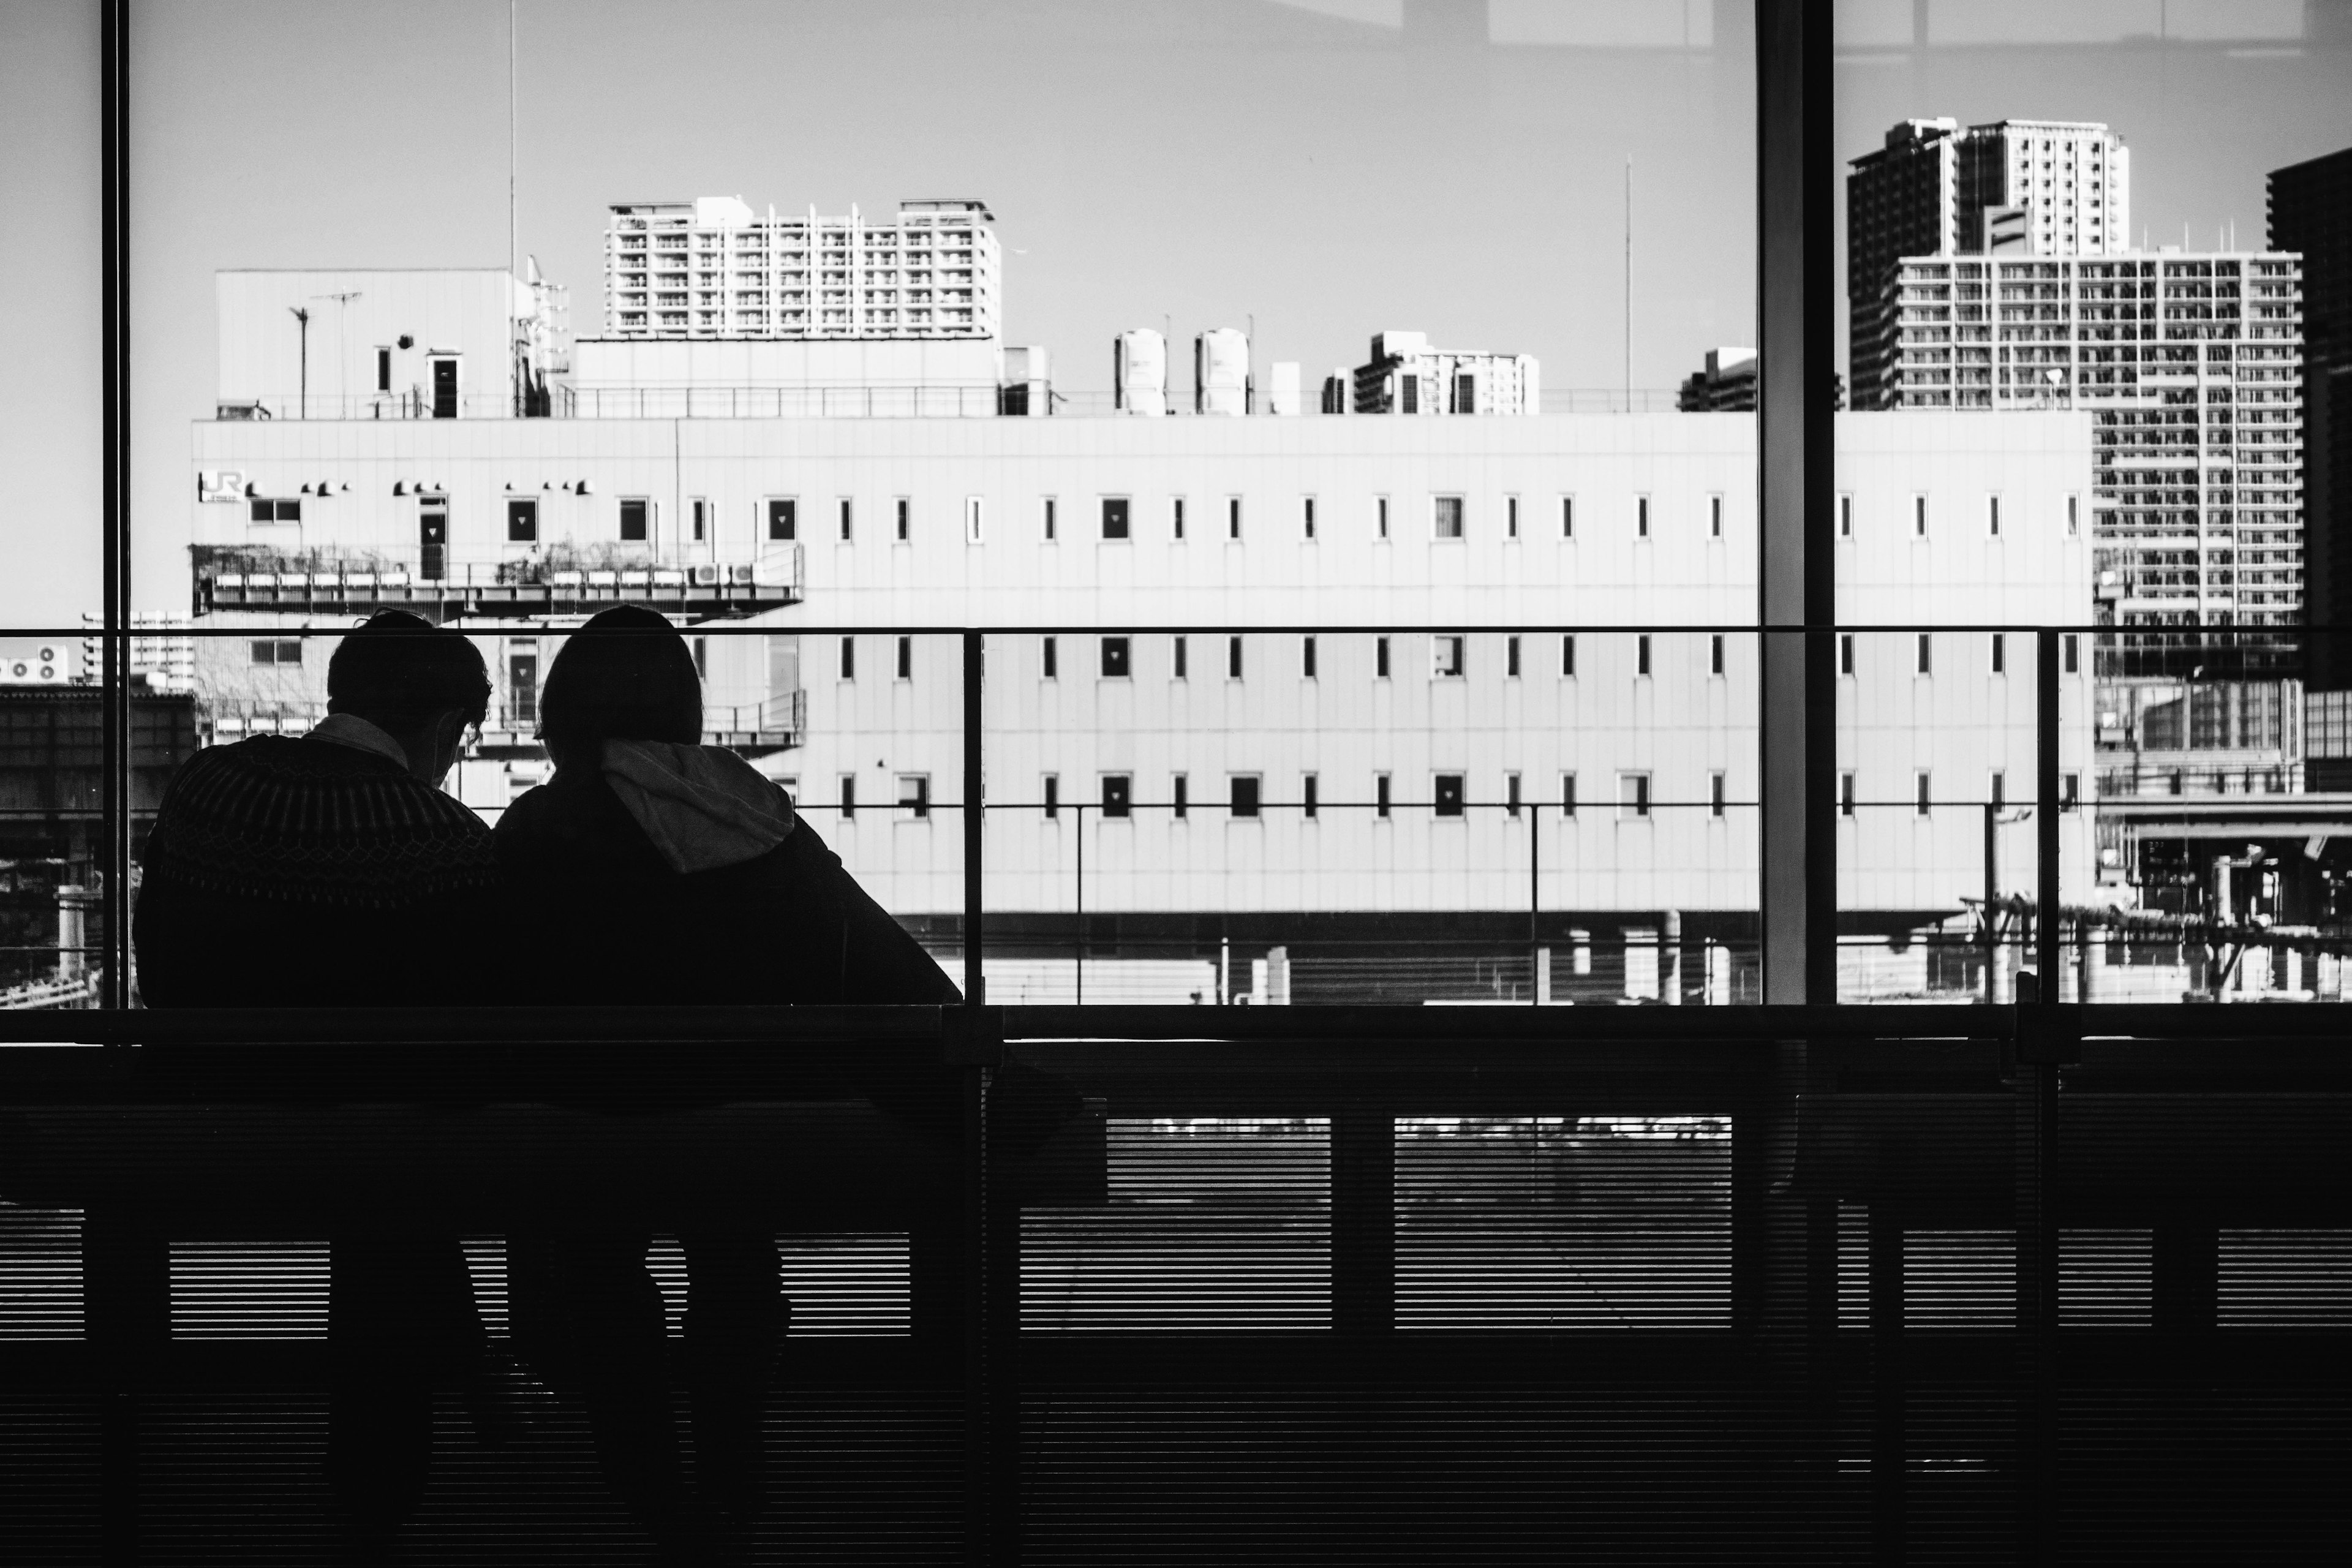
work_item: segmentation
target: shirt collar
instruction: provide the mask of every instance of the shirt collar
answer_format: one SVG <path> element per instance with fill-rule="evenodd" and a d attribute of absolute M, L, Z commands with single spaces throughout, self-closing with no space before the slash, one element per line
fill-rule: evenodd
<path fill-rule="evenodd" d="M 404 770 L 409 767 L 409 760 L 404 749 L 391 735 L 371 721 L 352 713 L 331 713 L 305 735 L 304 739 L 320 741 L 378 755 L 393 762 Z"/>

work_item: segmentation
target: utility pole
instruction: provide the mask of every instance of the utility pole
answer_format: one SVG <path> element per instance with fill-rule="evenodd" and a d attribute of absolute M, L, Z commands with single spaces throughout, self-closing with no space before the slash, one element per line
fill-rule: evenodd
<path fill-rule="evenodd" d="M 307 419 L 307 330 L 310 313 L 306 307 L 289 307 L 298 322 L 299 341 L 299 418 Z"/>
<path fill-rule="evenodd" d="M 1624 358 L 1623 379 L 1626 412 L 1633 412 L 1631 395 L 1631 376 L 1633 252 L 1632 236 L 1633 162 L 1630 153 L 1626 157 L 1624 205 L 1624 295 L 1623 310 Z"/>

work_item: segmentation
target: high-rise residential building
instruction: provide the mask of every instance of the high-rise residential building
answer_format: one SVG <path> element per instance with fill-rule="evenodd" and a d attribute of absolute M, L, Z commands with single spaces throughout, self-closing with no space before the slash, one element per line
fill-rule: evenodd
<path fill-rule="evenodd" d="M 2301 255 L 2304 296 L 2304 500 L 2307 617 L 2314 626 L 2352 627 L 2352 148 L 2273 172 L 2268 176 L 2269 244 L 2273 249 Z M 2308 660 L 2311 683 L 2333 692 L 2352 689 L 2352 639 L 2314 637 Z"/>
<path fill-rule="evenodd" d="M 1370 362 L 1352 371 L 1353 411 L 1359 414 L 1435 415 L 1490 414 L 1532 416 L 1540 413 L 1540 366 L 1533 355 L 1434 349 L 1422 331 L 1387 331 L 1371 339 Z"/>
<path fill-rule="evenodd" d="M 1756 350 L 1746 347 L 1723 347 L 1707 350 L 1703 369 L 1694 372 L 1678 389 L 1677 408 L 1683 412 L 1753 412 L 1757 409 L 1758 360 Z"/>
<path fill-rule="evenodd" d="M 1864 409 L 1900 407 L 1895 343 L 1903 315 L 1895 272 L 1904 258 L 1966 254 L 2056 256 L 2119 254 L 2129 248 L 2129 161 L 2125 142 L 2103 123 L 2013 120 L 1967 128 L 1948 118 L 1905 121 L 1889 130 L 1882 148 L 1854 161 L 1848 184 L 1849 268 L 1854 407 Z"/>
<path fill-rule="evenodd" d="M 971 199 L 906 200 L 892 221 L 866 220 L 854 205 L 846 216 L 755 212 L 737 197 L 703 197 L 688 203 L 617 204 L 610 208 L 605 241 L 605 336 L 635 339 L 995 339 L 1000 331 L 1000 249 L 985 204 Z"/>

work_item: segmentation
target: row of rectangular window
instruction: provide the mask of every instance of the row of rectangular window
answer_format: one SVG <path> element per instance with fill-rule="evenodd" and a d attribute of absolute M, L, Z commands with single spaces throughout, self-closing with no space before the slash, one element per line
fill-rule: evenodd
<path fill-rule="evenodd" d="M 1469 637 L 1451 633 L 1432 637 L 1432 677 L 1438 679 L 1466 679 Z M 1099 638 L 1098 673 L 1103 679 L 1133 678 L 1133 637 L 1108 636 Z M 1040 664 L 1043 679 L 1059 679 L 1059 636 L 1048 634 L 1040 638 Z M 1318 636 L 1309 634 L 1300 638 L 1301 679 L 1319 679 Z M 1226 678 L 1244 679 L 1244 637 L 1235 634 L 1226 637 Z M 913 637 L 901 635 L 896 637 L 896 679 L 913 679 Z M 857 637 L 849 634 L 839 640 L 839 679 L 856 679 Z M 1189 636 L 1171 637 L 1171 679 L 1189 679 Z M 1513 634 L 1505 638 L 1505 675 L 1512 679 L 1522 676 L 1522 637 Z M 1391 677 L 1391 637 L 1381 635 L 1374 639 L 1374 675 L 1382 680 Z M 1635 635 L 1635 675 L 1644 678 L 1653 675 L 1653 635 Z M 1727 665 L 1727 636 L 1707 635 L 1709 675 L 1724 676 Z M 1569 678 L 1577 675 L 1576 634 L 1565 634 L 1559 637 L 1559 674 Z M 1853 673 L 1852 637 L 1844 638 L 1841 655 L 1845 674 Z M 2073 669 L 2071 638 L 2068 668 Z"/>
<path fill-rule="evenodd" d="M 1578 776 L 1572 773 L 1559 774 L 1559 792 L 1554 802 L 1533 801 L 1525 796 L 1522 773 L 1505 773 L 1505 797 L 1497 803 L 1470 800 L 1465 773 L 1434 773 L 1427 803 L 1402 803 L 1394 798 L 1392 775 L 1383 772 L 1373 775 L 1374 794 L 1370 805 L 1377 818 L 1388 819 L 1402 805 L 1425 804 L 1436 817 L 1464 817 L 1473 809 L 1499 805 L 1507 816 L 1516 819 L 1524 811 L 1556 804 L 1564 816 L 1579 816 Z M 1270 801 L 1263 793 L 1263 774 L 1229 774 L 1226 810 L 1231 817 L 1255 819 L 1271 809 L 1296 808 L 1305 819 L 1318 819 L 1323 807 L 1318 773 L 1301 774 L 1299 796 L 1293 802 Z M 1135 800 L 1132 773 L 1100 774 L 1097 812 L 1106 818 L 1125 819 L 1149 805 Z M 1647 818 L 1661 803 L 1654 800 L 1650 772 L 1618 773 L 1618 815 L 1630 818 Z M 931 804 L 929 774 L 898 774 L 897 806 L 917 818 L 929 818 Z M 1177 820 L 1188 818 L 1192 806 L 1189 774 L 1171 774 L 1170 798 L 1162 804 Z M 1045 818 L 1058 818 L 1063 806 L 1059 774 L 1042 775 L 1038 805 Z M 1726 773 L 1710 773 L 1705 806 L 1710 816 L 1721 818 L 1728 812 Z M 838 780 L 837 811 L 844 819 L 853 819 L 858 808 L 857 774 L 841 774 Z"/>
<path fill-rule="evenodd" d="M 1929 816 L 1937 804 L 1931 770 L 1915 770 L 1909 806 L 1916 816 Z M 1947 805 L 1989 807 L 1997 811 L 2008 805 L 2005 772 L 1994 771 L 1989 774 L 1987 793 L 1981 800 L 1945 800 Z M 1857 774 L 1850 771 L 1840 773 L 1838 799 L 1840 816 L 1853 817 L 1862 803 L 1857 800 Z M 2062 811 L 2074 811 L 2080 803 L 2080 773 L 2071 772 L 2062 774 L 2060 795 Z M 1891 803 L 1869 802 L 1873 805 Z"/>
<path fill-rule="evenodd" d="M 1521 773 L 1505 773 L 1505 797 L 1499 802 L 1472 802 L 1467 795 L 1467 775 L 1456 773 L 1433 773 L 1429 809 L 1437 817 L 1463 817 L 1475 806 L 1500 805 L 1507 816 L 1516 818 L 1526 809 L 1556 804 L 1564 817 L 1579 816 L 1578 774 L 1559 774 L 1559 791 L 1553 802 L 1534 802 L 1525 797 Z M 1318 819 L 1323 805 L 1318 773 L 1302 773 L 1298 799 L 1286 804 L 1267 800 L 1263 792 L 1263 774 L 1228 774 L 1227 812 L 1231 817 L 1255 819 L 1271 807 L 1293 806 L 1307 819 Z M 1654 798 L 1651 773 L 1630 770 L 1617 773 L 1619 817 L 1647 818 L 1665 804 Z M 1125 819 L 1139 808 L 1129 773 L 1100 775 L 1097 811 L 1106 818 Z M 918 818 L 929 817 L 931 800 L 929 774 L 899 774 L 897 805 Z M 1390 818 L 1401 804 L 1394 797 L 1391 773 L 1375 773 L 1371 807 L 1377 818 Z M 1910 808 L 1920 816 L 1931 816 L 1936 803 L 1931 771 L 1916 771 Z M 1728 807 L 1727 773 L 1709 773 L 1705 807 L 1711 817 L 1724 818 Z M 1189 774 L 1172 774 L 1167 808 L 1177 820 L 1188 817 L 1192 806 Z M 1952 806 L 2007 806 L 2005 773 L 1991 773 L 1983 800 L 1944 802 Z M 1041 809 L 1046 818 L 1058 818 L 1062 806 L 1059 774 L 1045 774 L 1041 781 Z M 856 774 L 839 777 L 838 809 L 843 819 L 854 818 L 858 807 Z M 1839 814 L 1851 818 L 1858 813 L 1856 773 L 1840 774 Z M 2080 773 L 2069 772 L 2061 776 L 2061 810 L 2074 811 L 2080 804 Z"/>

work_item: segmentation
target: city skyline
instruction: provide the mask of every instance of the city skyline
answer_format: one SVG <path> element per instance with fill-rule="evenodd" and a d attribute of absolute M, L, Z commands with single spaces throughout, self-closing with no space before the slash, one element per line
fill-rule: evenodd
<path fill-rule="evenodd" d="M 1006 341 L 1046 345 L 1061 386 L 1108 389 L 1112 337 L 1131 327 L 1256 327 L 1255 360 L 1297 359 L 1311 384 L 1390 327 L 1541 360 L 1549 388 L 1615 388 L 1626 379 L 1622 209 L 1626 152 L 1633 153 L 1633 383 L 1670 390 L 1717 343 L 1752 342 L 1752 89 L 1744 5 L 1679 8 L 1674 31 L 1582 26 L 1603 7 L 1228 3 L 1103 15 L 1083 7 L 806 9 L 788 25 L 729 4 L 664 10 L 657 25 L 642 10 L 520 7 L 520 247 L 593 314 L 604 210 L 612 201 L 736 194 L 756 205 L 888 208 L 900 198 L 954 189 L 991 201 L 1005 244 Z M 140 96 L 132 159 L 157 194 L 134 214 L 134 485 L 141 606 L 173 610 L 185 505 L 177 475 L 189 422 L 210 412 L 212 273 L 234 266 L 484 266 L 507 250 L 505 7 L 454 3 L 382 18 L 353 8 L 142 9 L 135 39 L 177 64 Z M 2106 119 L 2136 151 L 2136 219 L 2154 239 L 2258 231 L 2266 169 L 2352 142 L 2339 43 L 2230 49 L 2231 26 L 2208 26 L 2205 41 L 2116 45 L 2112 69 L 2084 73 L 2082 47 L 1900 47 L 1885 6 L 1843 6 L 1837 139 L 1842 159 L 1873 146 L 1891 121 L 1918 115 Z M 10 392 L 3 421 L 25 445 L 35 526 L 12 527 L 0 615 L 23 623 L 94 604 L 96 497 L 78 479 L 95 461 L 95 277 L 49 289 L 58 311 L 9 325 L 18 357 L 69 365 L 58 380 Z M 68 204 L 94 163 L 55 88 L 16 98 L 50 119 L 6 175 L 10 204 Z M 14 16 L 11 83 L 37 65 L 68 81 L 96 46 L 37 6 Z M 774 121 L 767 49 L 739 47 L 754 36 L 793 51 L 795 116 Z M 276 60 L 268 103 L 223 97 L 222 73 Z M 1135 111 L 1138 60 L 1167 83 L 1168 114 Z M 668 56 L 719 61 L 688 96 L 676 71 L 642 63 Z M 58 255 L 94 254 L 95 216 L 73 212 Z M 2240 35 L 2279 40 L 2276 7 L 2249 6 Z"/>

